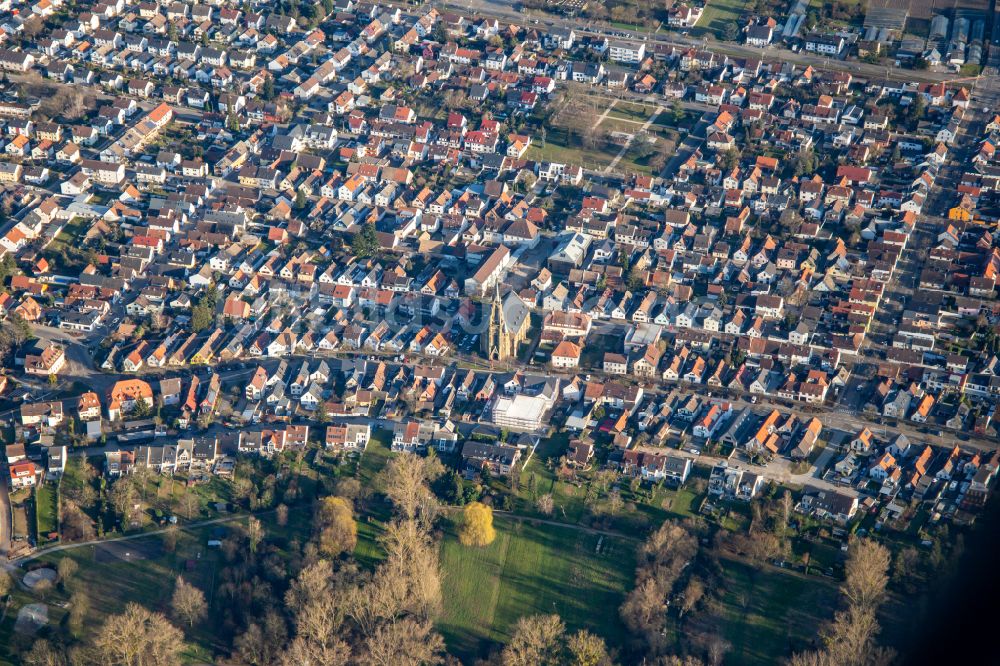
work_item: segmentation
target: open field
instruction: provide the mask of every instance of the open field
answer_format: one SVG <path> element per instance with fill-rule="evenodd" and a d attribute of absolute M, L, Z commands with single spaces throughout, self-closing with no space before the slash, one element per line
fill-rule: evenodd
<path fill-rule="evenodd" d="M 700 19 L 695 27 L 691 31 L 691 35 L 702 36 L 710 34 L 717 39 L 722 39 L 724 27 L 727 23 L 739 21 L 745 6 L 745 0 L 709 0 Z"/>
<path fill-rule="evenodd" d="M 634 545 L 621 539 L 601 537 L 579 530 L 497 517 L 497 538 L 490 546 L 481 549 L 462 546 L 452 530 L 446 533 L 441 549 L 444 595 L 444 614 L 438 625 L 451 651 L 468 663 L 478 656 L 485 656 L 493 642 L 506 640 L 514 623 L 523 615 L 558 612 L 570 629 L 585 627 L 603 636 L 613 645 L 621 641 L 623 629 L 617 618 L 617 610 L 634 576 Z M 595 550 L 600 539 L 601 553 Z"/>
<path fill-rule="evenodd" d="M 182 574 L 187 581 L 204 590 L 209 604 L 208 620 L 186 633 L 193 644 L 185 663 L 203 663 L 207 652 L 197 645 L 207 645 L 218 628 L 212 618 L 222 616 L 213 612 L 212 588 L 221 557 L 217 550 L 208 548 L 205 543 L 212 528 L 202 528 L 191 533 L 179 532 L 175 552 L 165 552 L 162 537 L 157 535 L 122 543 L 111 543 L 87 546 L 43 556 L 37 563 L 56 566 L 59 560 L 66 557 L 76 560 L 80 567 L 63 589 L 54 588 L 44 596 L 44 601 L 49 607 L 49 621 L 52 626 L 64 621 L 67 611 L 65 607 L 72 593 L 81 592 L 89 596 L 90 604 L 78 635 L 87 636 L 100 627 L 106 617 L 122 611 L 128 602 L 134 601 L 154 610 L 167 612 L 177 575 Z M 38 598 L 16 586 L 12 593 L 12 601 L 6 617 L 0 625 L 0 655 L 0 664 L 10 663 L 14 625 L 18 610 L 28 604 L 37 602 Z"/>
<path fill-rule="evenodd" d="M 763 665 L 781 661 L 796 651 L 801 651 L 811 646 L 819 628 L 831 617 L 839 598 L 835 581 L 814 577 L 808 577 L 767 566 L 756 568 L 740 561 L 724 559 L 721 599 L 680 629 L 718 635 L 732 647 L 725 657 L 725 663 L 739 665 Z"/>
<path fill-rule="evenodd" d="M 566 145 L 564 137 L 552 136 L 556 133 L 551 130 L 543 146 L 540 142 L 532 144 L 525 156 L 528 159 L 539 161 L 551 161 L 580 166 L 586 169 L 597 170 L 602 169 L 613 160 L 615 153 L 604 150 L 600 147 L 588 148 L 581 146 Z"/>
<path fill-rule="evenodd" d="M 588 109 L 582 116 L 586 121 L 574 118 L 558 120 L 548 127 L 544 137 L 538 137 L 528 150 L 526 159 L 558 162 L 580 166 L 585 169 L 627 176 L 631 174 L 653 174 L 661 169 L 663 162 L 657 157 L 673 153 L 681 135 L 693 125 L 697 114 L 687 112 L 675 119 L 673 112 L 662 105 L 608 98 L 596 95 L 582 94 Z M 627 138 L 640 132 L 648 136 L 652 143 L 647 146 L 645 139 L 637 136 L 623 153 Z"/>

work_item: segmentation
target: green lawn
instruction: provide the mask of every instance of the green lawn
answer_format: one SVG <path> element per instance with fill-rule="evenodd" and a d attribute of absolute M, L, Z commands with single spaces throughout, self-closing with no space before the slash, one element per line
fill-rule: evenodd
<path fill-rule="evenodd" d="M 192 643 L 183 663 L 203 663 L 211 656 L 205 650 L 221 627 L 221 613 L 217 612 L 211 592 L 221 556 L 217 549 L 206 548 L 205 542 L 212 528 L 201 528 L 191 533 L 179 532 L 176 551 L 170 554 L 162 550 L 162 537 L 155 535 L 117 545 L 121 552 L 142 553 L 147 559 L 124 560 L 97 556 L 95 546 L 87 546 L 42 556 L 39 561 L 56 566 L 61 557 L 69 557 L 79 562 L 78 570 L 63 589 L 54 589 L 42 598 L 49 607 L 50 624 L 57 625 L 64 620 L 67 611 L 62 606 L 75 591 L 85 592 L 90 601 L 88 613 L 80 631 L 81 638 L 87 636 L 100 627 L 107 616 L 121 612 L 129 601 L 135 601 L 152 610 L 169 612 L 169 604 L 177 574 L 183 574 L 186 580 L 204 590 L 210 608 L 208 619 L 185 634 Z M 14 663 L 17 640 L 12 630 L 20 606 L 39 601 L 35 596 L 15 585 L 11 605 L 0 627 L 0 664 Z"/>
<path fill-rule="evenodd" d="M 570 146 L 562 145 L 553 140 L 551 131 L 543 147 L 540 141 L 535 141 L 524 156 L 528 159 L 538 161 L 547 161 L 580 166 L 584 168 L 597 170 L 605 167 L 613 160 L 615 153 L 610 153 L 599 148 L 589 149 L 579 146 Z"/>
<path fill-rule="evenodd" d="M 441 548 L 444 596 L 444 613 L 438 625 L 450 650 L 468 664 L 478 656 L 485 656 L 492 644 L 509 639 L 511 628 L 520 616 L 557 612 L 571 629 L 585 627 L 604 637 L 613 645 L 621 642 L 623 630 L 616 613 L 634 576 L 634 544 L 623 539 L 604 537 L 600 554 L 596 549 L 600 537 L 578 529 L 531 523 L 498 517 L 495 523 L 498 538 L 489 546 L 483 549 L 462 547 L 452 529 L 446 533 Z"/>
<path fill-rule="evenodd" d="M 723 39 L 724 28 L 727 23 L 736 22 L 741 18 L 745 5 L 745 0 L 709 0 L 699 21 L 691 33 L 696 36 L 702 36 L 708 34 L 714 35 L 716 39 Z"/>
<path fill-rule="evenodd" d="M 358 478 L 365 487 L 371 488 L 375 478 L 385 465 L 391 453 L 391 448 L 392 433 L 387 430 L 377 430 L 372 433 L 371 438 L 365 450 L 361 456 L 359 464 Z"/>
<path fill-rule="evenodd" d="M 47 541 L 47 535 L 58 530 L 58 524 L 56 486 L 50 483 L 46 483 L 37 487 L 35 492 L 36 516 L 38 537 L 40 542 Z"/>
<path fill-rule="evenodd" d="M 656 109 L 656 105 L 650 105 L 639 103 L 620 101 L 608 112 L 608 118 L 613 118 L 645 122 Z"/>
<path fill-rule="evenodd" d="M 719 602 L 710 606 L 698 620 L 698 629 L 716 632 L 732 646 L 725 658 L 726 664 L 770 664 L 782 661 L 796 651 L 807 649 L 822 625 L 831 618 L 838 599 L 836 583 L 823 578 L 807 577 L 770 567 L 755 568 L 742 562 L 723 558 L 723 592 Z"/>

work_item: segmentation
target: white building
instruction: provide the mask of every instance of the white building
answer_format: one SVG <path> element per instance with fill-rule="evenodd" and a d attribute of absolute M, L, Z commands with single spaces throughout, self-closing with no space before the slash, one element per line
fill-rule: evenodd
<path fill-rule="evenodd" d="M 612 61 L 637 64 L 641 62 L 645 56 L 645 43 L 634 44 L 622 41 L 612 41 L 609 47 L 609 57 Z"/>

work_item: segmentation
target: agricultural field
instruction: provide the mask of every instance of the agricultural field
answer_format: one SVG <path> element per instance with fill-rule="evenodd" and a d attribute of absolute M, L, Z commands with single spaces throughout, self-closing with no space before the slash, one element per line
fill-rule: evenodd
<path fill-rule="evenodd" d="M 584 530 L 498 517 L 495 522 L 497 539 L 484 549 L 461 546 L 454 531 L 446 532 L 441 549 L 444 596 L 444 613 L 438 624 L 450 650 L 468 663 L 478 656 L 485 656 L 490 646 L 509 637 L 511 628 L 520 616 L 541 613 L 558 613 L 570 629 L 587 628 L 603 636 L 612 644 L 621 643 L 623 630 L 616 612 L 633 580 L 635 543 L 620 537 L 604 537 Z"/>

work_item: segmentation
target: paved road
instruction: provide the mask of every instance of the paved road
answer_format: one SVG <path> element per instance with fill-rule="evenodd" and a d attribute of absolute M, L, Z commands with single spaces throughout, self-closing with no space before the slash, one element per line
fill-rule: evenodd
<path fill-rule="evenodd" d="M 656 33 L 642 33 L 646 39 L 613 37 L 632 43 L 660 44 L 680 48 L 696 47 L 735 57 L 782 61 L 804 66 L 811 66 L 830 71 L 842 71 L 868 78 L 892 78 L 898 80 L 933 82 L 952 79 L 956 76 L 949 72 L 908 70 L 854 61 L 843 61 L 810 54 L 804 52 L 796 53 L 777 45 L 761 49 L 741 44 L 704 40 L 671 32 L 662 34 Z M 522 26 L 546 29 L 554 26 L 572 28 L 579 36 L 595 35 L 610 37 L 610 32 L 623 32 L 619 29 L 590 21 L 583 23 L 586 19 L 566 19 L 546 14 L 536 19 L 530 18 L 512 8 L 515 0 L 431 0 L 430 4 L 441 10 L 456 12 L 472 18 L 490 17 Z M 636 35 L 638 31 L 630 29 L 629 34 Z"/>
<path fill-rule="evenodd" d="M 76 92 L 83 88 L 85 96 L 98 100 L 110 101 L 123 98 L 133 99 L 142 110 L 147 112 L 158 106 L 162 99 L 144 99 L 122 92 L 111 94 L 105 92 L 98 86 L 83 86 L 73 83 L 66 83 L 42 77 L 38 72 L 32 71 L 24 74 L 7 73 L 7 78 L 12 81 L 33 85 L 43 85 L 55 88 L 59 90 Z M 208 111 L 185 106 L 173 104 L 174 116 L 179 121 L 192 124 L 197 124 Z M 106 143 L 114 142 L 113 138 Z"/>

